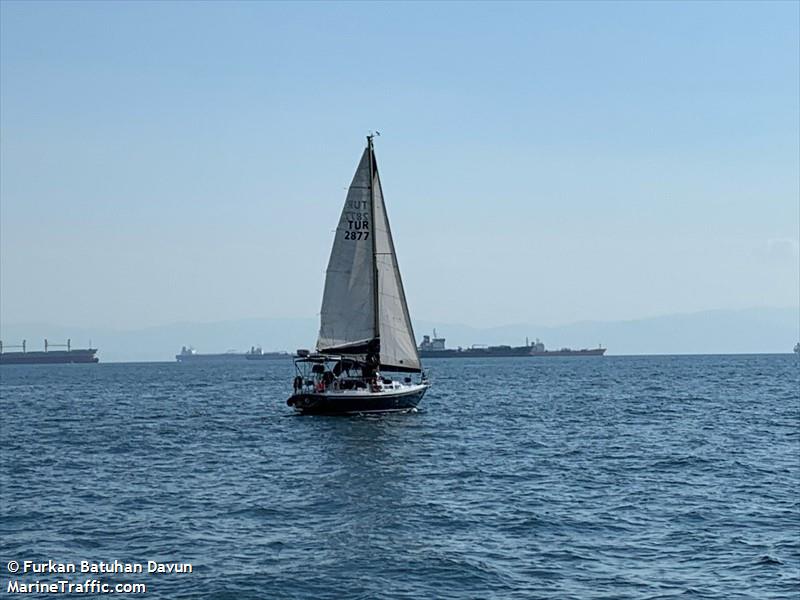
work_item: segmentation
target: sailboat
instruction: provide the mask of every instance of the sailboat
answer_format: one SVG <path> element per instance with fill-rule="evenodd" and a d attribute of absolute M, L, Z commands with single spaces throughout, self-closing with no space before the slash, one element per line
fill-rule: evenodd
<path fill-rule="evenodd" d="M 296 373 L 292 394 L 286 403 L 301 413 L 328 414 L 345 414 L 403 412 L 415 409 L 429 386 L 421 366 L 397 260 L 373 147 L 373 135 L 368 135 L 365 148 L 348 191 L 336 232 L 326 274 L 316 352 L 298 350 L 295 360 Z M 389 373 L 401 374 L 391 379 Z"/>

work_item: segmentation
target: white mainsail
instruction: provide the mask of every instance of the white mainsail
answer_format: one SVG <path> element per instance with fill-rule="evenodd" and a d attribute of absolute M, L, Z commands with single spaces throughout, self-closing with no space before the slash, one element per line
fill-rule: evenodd
<path fill-rule="evenodd" d="M 321 352 L 351 354 L 375 354 L 378 347 L 380 366 L 388 370 L 419 371 L 421 368 L 395 252 L 381 187 L 370 139 L 370 143 L 362 156 L 349 190 L 336 232 L 327 271 L 322 305 L 320 333 L 316 348 Z"/>
<path fill-rule="evenodd" d="M 372 250 L 371 229 L 370 159 L 369 151 L 365 149 L 349 189 L 337 229 L 327 269 L 321 313 L 321 323 L 317 347 L 319 351 L 337 351 L 338 348 L 368 343 L 376 337 L 374 326 L 375 321 L 374 290 L 374 259 Z"/>

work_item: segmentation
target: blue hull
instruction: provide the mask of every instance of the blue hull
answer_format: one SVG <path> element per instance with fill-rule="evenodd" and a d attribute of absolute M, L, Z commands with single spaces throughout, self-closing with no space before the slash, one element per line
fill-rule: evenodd
<path fill-rule="evenodd" d="M 403 393 L 389 394 L 380 393 L 376 394 L 341 395 L 307 393 L 295 394 L 288 399 L 287 404 L 303 414 L 338 415 L 395 412 L 405 412 L 415 408 L 424 396 L 427 386 L 422 388 Z"/>

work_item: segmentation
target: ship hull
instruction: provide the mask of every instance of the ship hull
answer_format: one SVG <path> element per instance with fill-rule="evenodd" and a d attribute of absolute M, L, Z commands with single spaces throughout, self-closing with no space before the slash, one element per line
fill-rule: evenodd
<path fill-rule="evenodd" d="M 603 356 L 606 350 L 605 348 L 574 350 L 557 350 L 533 351 L 528 347 L 495 349 L 489 348 L 473 348 L 462 350 L 452 350 L 428 351 L 422 350 L 419 352 L 420 358 L 428 359 L 435 358 L 479 358 L 488 357 L 492 358 L 515 357 L 546 357 L 569 356 Z"/>
<path fill-rule="evenodd" d="M 289 359 L 293 357 L 289 354 L 285 353 L 263 353 L 261 354 L 246 354 L 245 357 L 246 360 L 256 361 L 267 360 L 274 360 Z"/>
<path fill-rule="evenodd" d="M 228 362 L 240 362 L 244 360 L 269 360 L 290 359 L 291 355 L 287 353 L 264 353 L 260 354 L 254 353 L 247 353 L 227 352 L 229 353 L 207 354 L 201 354 L 183 353 L 175 355 L 176 362 L 187 363 Z"/>
<path fill-rule="evenodd" d="M 606 351 L 605 347 L 596 349 L 572 350 L 554 350 L 552 351 L 546 350 L 542 352 L 533 352 L 529 355 L 532 356 L 603 356 Z"/>
<path fill-rule="evenodd" d="M 245 360 L 245 354 L 241 353 L 223 353 L 219 354 L 179 354 L 175 356 L 177 362 L 186 363 L 224 362 L 241 361 Z"/>
<path fill-rule="evenodd" d="M 422 399 L 429 385 L 425 384 L 410 386 L 406 389 L 377 392 L 369 392 L 365 391 L 355 392 L 303 393 L 299 393 L 292 396 L 287 400 L 287 404 L 302 414 L 335 415 L 345 415 L 379 413 L 407 412 L 415 408 Z"/>
<path fill-rule="evenodd" d="M 15 364 L 19 365 L 24 364 L 63 364 L 86 363 L 98 363 L 99 359 L 95 355 L 98 349 L 78 349 L 66 351 L 6 352 L 0 354 L 0 364 L 5 365 Z"/>

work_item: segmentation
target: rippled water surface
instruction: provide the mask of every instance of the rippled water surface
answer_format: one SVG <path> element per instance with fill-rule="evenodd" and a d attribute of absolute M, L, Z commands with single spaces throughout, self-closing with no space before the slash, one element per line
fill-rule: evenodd
<path fill-rule="evenodd" d="M 192 562 L 192 574 L 112 577 L 112 581 L 143 581 L 149 598 L 798 598 L 800 587 L 800 362 L 792 355 L 428 360 L 433 386 L 416 414 L 383 417 L 296 417 L 285 404 L 294 371 L 289 361 L 216 365 L 132 364 L 6 366 L 1 369 L 0 584 L 6 594 L 8 559 Z"/>

